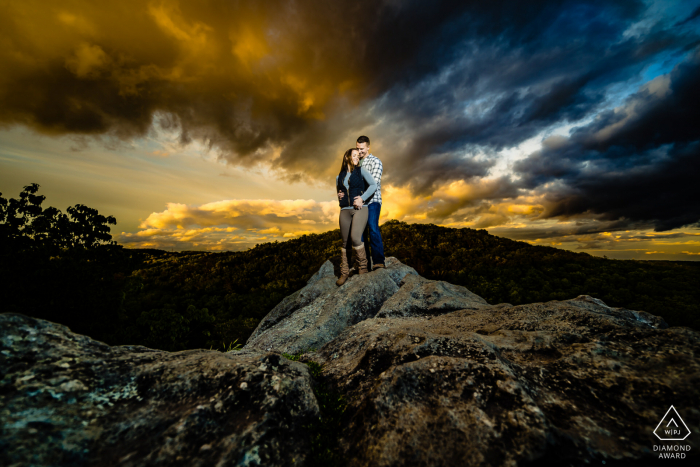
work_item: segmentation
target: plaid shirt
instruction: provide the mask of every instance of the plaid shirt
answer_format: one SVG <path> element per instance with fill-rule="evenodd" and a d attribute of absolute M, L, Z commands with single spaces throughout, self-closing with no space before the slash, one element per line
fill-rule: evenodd
<path fill-rule="evenodd" d="M 382 204 L 381 189 L 381 179 L 383 171 L 383 165 L 380 159 L 370 154 L 369 154 L 361 161 L 360 166 L 366 169 L 370 173 L 377 183 L 377 187 L 376 191 L 367 204 L 376 203 Z"/>

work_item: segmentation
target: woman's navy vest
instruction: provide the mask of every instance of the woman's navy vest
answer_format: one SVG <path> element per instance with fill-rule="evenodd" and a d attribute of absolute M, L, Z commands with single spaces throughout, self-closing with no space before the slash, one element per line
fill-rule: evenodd
<path fill-rule="evenodd" d="M 338 178 L 338 190 L 346 194 L 339 202 L 340 207 L 347 207 L 352 206 L 354 198 L 363 194 L 369 186 L 362 175 L 360 167 L 357 167 L 351 174 L 348 181 L 349 189 L 350 194 L 344 185 L 344 181 L 348 170 L 341 171 Z"/>

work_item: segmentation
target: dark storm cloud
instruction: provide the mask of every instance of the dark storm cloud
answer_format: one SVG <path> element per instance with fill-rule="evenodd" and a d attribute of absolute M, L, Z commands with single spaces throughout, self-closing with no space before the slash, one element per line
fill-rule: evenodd
<path fill-rule="evenodd" d="M 441 29 L 431 29 L 431 15 L 419 8 L 391 12 L 399 27 L 390 27 L 389 13 L 380 13 L 374 23 L 377 33 L 370 42 L 376 44 L 367 58 L 372 81 L 367 89 L 384 89 L 370 105 L 347 109 L 342 117 L 323 122 L 324 130 L 298 134 L 299 147 L 312 140 L 301 155 L 295 144 L 289 145 L 276 162 L 277 166 L 292 172 L 305 170 L 299 159 L 321 161 L 326 154 L 341 152 L 335 145 L 340 135 L 351 144 L 355 135 L 366 133 L 382 143 L 380 155 L 388 168 L 383 182 L 410 187 L 418 194 L 429 194 L 445 182 L 483 177 L 493 167 L 496 151 L 515 146 L 554 125 L 579 120 L 599 111 L 611 86 L 632 79 L 660 54 L 685 48 L 696 36 L 674 30 L 659 22 L 641 35 L 624 34 L 644 13 L 640 3 L 528 3 L 487 5 L 483 2 L 458 11 L 443 21 Z M 405 50 L 398 45 L 405 39 L 403 27 L 414 30 Z M 421 19 L 425 20 L 427 33 L 420 28 Z M 390 50 L 401 50 L 396 58 Z M 385 56 L 383 62 L 374 56 Z"/>
<path fill-rule="evenodd" d="M 625 34 L 630 26 L 644 17 L 646 9 L 642 1 L 476 1 L 228 2 L 124 2 L 98 5 L 93 2 L 78 2 L 47 8 L 44 2 L 6 2 L 0 12 L 1 64 L 6 73 L 0 80 L 0 122 L 24 124 L 46 133 L 104 135 L 127 139 L 147 134 L 155 118 L 163 127 L 180 131 L 183 144 L 195 139 L 220 152 L 221 158 L 235 165 L 269 164 L 290 180 L 327 180 L 336 169 L 337 156 L 361 134 L 370 134 L 387 168 L 384 183 L 411 187 L 417 194 L 428 194 L 446 182 L 481 178 L 490 172 L 496 151 L 514 146 L 556 123 L 577 120 L 598 111 L 610 85 L 632 79 L 659 54 L 689 46 L 698 37 L 658 22 L 641 34 Z"/>
<path fill-rule="evenodd" d="M 630 97 L 620 109 L 603 113 L 590 124 L 576 130 L 569 139 L 551 140 L 542 150 L 517 163 L 514 169 L 522 175 L 521 184 L 530 189 L 538 187 L 547 195 L 543 217 L 570 217 L 584 214 L 598 216 L 601 220 L 651 223 L 657 232 L 698 223 L 700 219 L 700 186 L 697 179 L 700 172 L 700 91 L 700 52 L 696 52 L 693 57 L 677 66 L 669 76 L 658 78 L 643 90 Z"/>
<path fill-rule="evenodd" d="M 700 17 L 700 6 L 698 6 L 687 18 L 681 21 L 680 21 L 675 25 L 679 26 L 684 25 Z"/>
<path fill-rule="evenodd" d="M 522 228 L 498 228 L 490 229 L 490 233 L 512 239 L 528 241 L 544 239 L 562 239 L 581 236 L 592 236 L 607 232 L 614 232 L 622 230 L 642 230 L 654 227 L 648 223 L 640 222 L 635 223 L 615 221 L 602 221 L 585 219 L 572 225 L 560 225 L 549 227 L 539 227 L 535 226 Z M 649 237 L 633 236 L 626 236 L 626 240 L 649 239 Z"/>

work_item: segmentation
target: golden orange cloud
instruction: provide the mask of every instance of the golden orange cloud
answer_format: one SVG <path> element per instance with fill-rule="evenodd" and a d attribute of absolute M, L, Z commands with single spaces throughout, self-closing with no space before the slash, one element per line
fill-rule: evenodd
<path fill-rule="evenodd" d="M 242 249 L 264 241 L 281 240 L 306 234 L 319 233 L 338 228 L 339 207 L 337 201 L 241 199 L 217 201 L 200 205 L 188 205 L 180 203 L 169 203 L 164 211 L 152 213 L 140 223 L 140 231 L 133 233 L 122 232 L 117 238 L 120 243 L 133 247 L 153 247 L 159 243 L 165 248 L 188 249 Z M 380 222 L 395 219 L 411 223 L 432 223 L 453 227 L 467 227 L 480 228 L 494 226 L 507 226 L 516 227 L 526 220 L 537 216 L 541 209 L 535 198 L 520 197 L 512 202 L 485 202 L 478 197 L 488 197 L 499 191 L 498 184 L 486 179 L 469 184 L 461 182 L 448 183 L 438 188 L 434 196 L 413 195 L 409 189 L 388 185 L 382 188 L 384 200 Z"/>
<path fill-rule="evenodd" d="M 336 202 L 319 202 L 312 200 L 225 200 L 196 206 L 173 203 L 168 204 L 166 210 L 150 214 L 140 225 L 141 230 L 134 233 L 123 232 L 114 239 L 126 246 L 136 248 L 152 248 L 156 247 L 177 249 L 240 250 L 249 248 L 255 244 L 267 241 L 288 239 L 307 234 L 320 233 L 337 228 L 338 218 L 338 206 Z"/>
<path fill-rule="evenodd" d="M 327 225 L 337 221 L 337 214 L 338 206 L 336 202 L 319 202 L 312 200 L 224 200 L 197 206 L 191 206 L 174 203 L 169 203 L 166 210 L 158 213 L 153 213 L 144 220 L 140 227 L 144 229 L 162 229 L 175 227 L 181 229 L 193 226 L 212 226 L 231 225 L 237 228 L 262 230 L 279 229 L 287 225 L 295 226 L 300 225 Z"/>
<path fill-rule="evenodd" d="M 391 218 L 407 222 L 426 222 L 455 227 L 485 228 L 508 225 L 516 225 L 538 218 L 543 211 L 542 196 L 526 195 L 519 195 L 511 190 L 511 184 L 504 178 L 486 178 L 467 181 L 462 180 L 440 184 L 430 195 L 421 195 L 413 193 L 410 188 L 389 186 L 383 188 L 383 199 L 382 218 Z"/>
<path fill-rule="evenodd" d="M 660 259 L 676 259 L 691 258 L 700 254 L 699 229 L 685 229 L 669 233 L 658 233 L 648 230 L 600 231 L 601 223 L 582 226 L 580 221 L 538 220 L 543 208 L 539 197 L 520 196 L 511 201 L 478 202 L 475 193 L 489 194 L 494 189 L 491 183 L 476 182 L 473 186 L 461 183 L 447 183 L 436 191 L 451 198 L 447 201 L 458 209 L 435 208 L 435 203 L 443 203 L 439 197 L 413 196 L 408 189 L 389 186 L 383 188 L 384 201 L 380 223 L 393 219 L 413 223 L 431 223 L 448 227 L 486 228 L 493 234 L 524 240 L 530 244 L 548 246 L 626 259 L 653 256 Z M 168 204 L 166 210 L 150 214 L 140 225 L 141 230 L 134 233 L 123 232 L 115 237 L 118 242 L 130 248 L 158 248 L 179 250 L 245 250 L 259 243 L 294 238 L 302 235 L 323 233 L 338 228 L 339 207 L 336 201 L 319 202 L 312 200 L 224 200 L 196 206 L 173 203 Z"/>
<path fill-rule="evenodd" d="M 225 151 L 227 159 L 243 165 L 272 160 L 274 143 L 288 138 L 307 121 L 323 119 L 328 101 L 337 96 L 349 97 L 362 86 L 362 74 L 352 66 L 356 47 L 334 25 L 344 22 L 343 12 L 329 6 L 302 8 L 288 2 L 233 2 L 213 0 L 193 3 L 176 0 L 97 2 L 82 0 L 48 3 L 36 0 L 12 0 L 0 2 L 0 68 L 0 123 L 26 125 L 47 134 L 111 134 L 119 136 L 145 135 L 156 111 L 172 115 L 171 124 L 181 127 L 184 141 L 195 137 Z"/>

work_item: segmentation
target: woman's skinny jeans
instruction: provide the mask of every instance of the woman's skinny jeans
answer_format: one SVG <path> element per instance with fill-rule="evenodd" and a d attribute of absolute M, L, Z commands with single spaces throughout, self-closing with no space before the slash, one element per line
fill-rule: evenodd
<path fill-rule="evenodd" d="M 340 229 L 343 241 L 343 248 L 347 249 L 350 245 L 349 241 L 351 240 L 353 247 L 358 247 L 363 244 L 362 235 L 368 220 L 368 210 L 367 206 L 363 206 L 362 209 L 344 209 L 340 211 L 339 224 L 340 222 Z"/>

